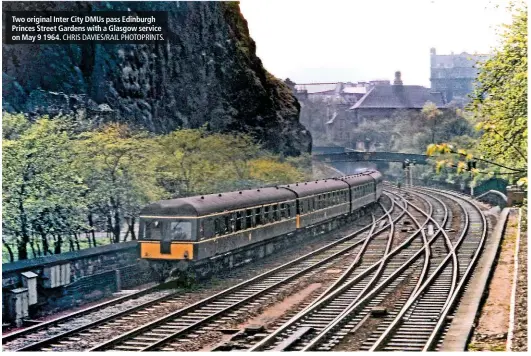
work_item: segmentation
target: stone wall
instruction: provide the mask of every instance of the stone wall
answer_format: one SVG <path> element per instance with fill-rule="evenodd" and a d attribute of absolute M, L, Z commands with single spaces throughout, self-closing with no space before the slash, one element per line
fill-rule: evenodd
<path fill-rule="evenodd" d="M 37 303 L 29 306 L 29 319 L 78 306 L 107 297 L 122 289 L 132 288 L 156 280 L 146 261 L 140 260 L 137 241 L 123 243 L 103 246 L 55 255 L 3 264 L 2 269 L 3 304 L 5 305 L 12 291 L 23 286 L 23 273 L 32 272 L 37 275 Z M 63 274 L 59 277 L 52 277 L 56 283 L 52 288 L 49 273 L 59 266 L 63 266 Z M 5 314 L 4 320 L 9 319 Z"/>
<path fill-rule="evenodd" d="M 494 190 L 489 190 L 489 191 L 480 195 L 475 198 L 478 200 L 487 203 L 494 206 L 498 206 L 503 209 L 504 208 L 508 205 L 507 202 L 507 196 L 504 194 L 498 191 Z"/>

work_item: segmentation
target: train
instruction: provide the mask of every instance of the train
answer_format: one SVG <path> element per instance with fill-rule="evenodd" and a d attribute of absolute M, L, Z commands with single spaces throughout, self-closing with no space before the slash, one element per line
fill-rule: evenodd
<path fill-rule="evenodd" d="M 382 174 L 375 170 L 368 170 L 362 173 L 335 178 L 222 193 L 163 200 L 145 206 L 140 213 L 139 228 L 140 258 L 152 261 L 179 261 L 194 262 L 208 260 L 259 243 L 329 221 L 341 215 L 349 215 L 378 201 L 382 193 Z"/>

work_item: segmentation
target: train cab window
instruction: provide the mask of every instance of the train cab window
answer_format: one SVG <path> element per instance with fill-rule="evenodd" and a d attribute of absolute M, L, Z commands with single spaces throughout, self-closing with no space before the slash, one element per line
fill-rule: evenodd
<path fill-rule="evenodd" d="M 202 240 L 205 238 L 205 222 L 206 221 L 202 220 L 200 221 L 199 222 L 199 230 L 198 237 L 201 241 Z"/>
<path fill-rule="evenodd" d="M 155 220 L 151 220 L 153 221 L 146 221 L 145 226 L 145 233 L 144 235 L 146 239 L 157 240 L 161 240 L 162 236 L 162 228 L 163 224 L 161 221 Z"/>
<path fill-rule="evenodd" d="M 170 232 L 171 240 L 176 241 L 189 241 L 194 240 L 192 233 L 192 222 L 188 221 L 172 221 L 170 224 Z"/>

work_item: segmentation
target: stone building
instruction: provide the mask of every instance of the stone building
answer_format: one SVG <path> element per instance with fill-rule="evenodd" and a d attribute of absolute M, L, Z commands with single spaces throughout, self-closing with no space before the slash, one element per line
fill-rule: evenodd
<path fill-rule="evenodd" d="M 360 150 L 376 150 L 375 142 L 368 142 L 353 132 L 356 127 L 368 120 L 378 120 L 391 118 L 396 111 L 420 111 L 427 102 L 432 102 L 440 109 L 444 107 L 446 103 L 442 94 L 425 87 L 416 85 L 403 85 L 400 72 L 396 72 L 392 86 L 389 80 L 383 80 L 353 83 L 321 83 L 295 84 L 287 78 L 285 82 L 292 88 L 301 105 L 301 113 L 300 120 L 311 132 L 314 146 L 337 146 L 348 147 Z"/>
<path fill-rule="evenodd" d="M 376 149 L 375 142 L 368 142 L 363 138 L 358 137 L 346 128 L 354 128 L 365 122 L 392 118 L 393 114 L 399 111 L 405 112 L 410 111 L 420 112 L 427 102 L 432 102 L 440 109 L 444 108 L 446 103 L 441 92 L 434 92 L 430 89 L 419 85 L 404 85 L 401 77 L 401 73 L 397 70 L 393 85 L 377 85 L 372 88 L 346 112 L 345 123 L 339 123 L 335 130 L 338 142 L 339 141 L 346 147 L 350 147 L 360 150 L 367 150 L 371 151 Z"/>
<path fill-rule="evenodd" d="M 433 102 L 439 108 L 443 108 L 446 102 L 441 92 L 435 92 L 426 87 L 415 85 L 404 85 L 401 79 L 401 73 L 396 71 L 393 85 L 378 85 L 372 88 L 358 101 L 353 106 L 348 109 L 351 120 L 357 122 L 369 119 L 388 118 L 398 110 L 413 110 L 420 111 L 427 102 Z"/>
<path fill-rule="evenodd" d="M 447 103 L 453 101 L 458 105 L 463 106 L 467 101 L 467 95 L 473 91 L 475 81 L 478 73 L 477 64 L 488 59 L 489 55 L 481 54 L 469 54 L 465 52 L 458 54 L 441 55 L 436 53 L 436 49 L 432 48 L 430 54 L 430 60 L 431 73 L 430 78 L 432 90 L 442 92 Z"/>

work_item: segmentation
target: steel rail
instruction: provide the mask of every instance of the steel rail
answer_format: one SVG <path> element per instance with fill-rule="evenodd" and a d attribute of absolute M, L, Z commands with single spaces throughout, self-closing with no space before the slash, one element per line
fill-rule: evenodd
<path fill-rule="evenodd" d="M 288 263 L 266 272 L 247 281 L 243 282 L 224 291 L 195 303 L 133 330 L 119 336 L 111 340 L 93 347 L 90 351 L 99 351 L 108 349 L 122 342 L 132 339 L 136 336 L 160 325 L 199 308 L 209 303 L 258 281 L 263 280 L 276 273 L 294 265 L 341 243 L 352 239 L 353 237 L 370 228 L 373 224 L 370 224 L 365 227 L 334 242 Z M 345 248 L 296 273 L 229 306 L 213 314 L 162 339 L 145 347 L 140 351 L 146 351 L 168 341 L 177 335 L 191 330 L 199 325 L 208 321 L 236 307 L 296 278 L 334 259 L 361 244 L 364 240 L 359 240 L 352 245 Z M 386 214 L 375 221 L 376 223 L 392 212 L 382 207 Z"/>
<path fill-rule="evenodd" d="M 424 228 L 430 220 L 433 213 L 433 206 L 428 201 L 429 209 L 429 214 L 424 213 L 412 203 L 410 205 L 427 217 L 426 221 L 421 225 L 411 213 L 407 212 L 410 217 L 417 224 L 418 229 L 415 235 L 420 231 L 422 236 L 423 246 L 412 258 L 416 256 L 415 260 L 417 259 L 420 252 L 424 251 L 425 255 L 423 268 L 419 277 L 419 280 L 411 294 L 413 294 L 420 288 L 420 284 L 425 276 L 427 272 L 429 264 L 430 250 L 429 245 L 435 240 L 442 230 L 440 227 L 435 233 L 434 231 L 433 238 L 429 241 L 427 241 L 424 230 Z M 340 314 L 324 329 L 309 342 L 301 351 L 308 351 L 313 350 L 336 328 L 348 317 L 352 317 L 352 313 L 356 311 L 361 311 L 360 308 L 364 305 L 360 302 L 369 302 L 368 295 L 358 303 L 359 298 L 352 302 L 348 308 Z M 396 271 L 377 287 L 378 292 L 381 290 L 399 276 Z M 396 270 L 405 270 L 404 265 L 409 266 L 415 261 L 411 259 L 401 264 L 403 265 Z M 443 226 L 446 222 L 448 215 L 446 210 Z M 371 297 L 375 294 L 374 289 Z M 396 194 L 387 191 L 386 193 Z"/>
<path fill-rule="evenodd" d="M 445 307 L 440 315 L 440 318 L 422 351 L 430 351 L 434 349 L 434 346 L 440 335 L 443 331 L 447 317 L 450 312 L 455 305 L 464 289 L 464 287 L 470 277 L 482 251 L 484 245 L 487 232 L 487 222 L 485 217 L 480 208 L 472 201 L 467 201 L 478 211 L 483 223 L 483 229 L 480 243 L 472 259 L 462 277 L 459 284 L 450 301 Z M 449 193 L 447 194 L 451 195 L 453 194 Z"/>
<path fill-rule="evenodd" d="M 163 339 L 153 343 L 145 347 L 140 351 L 152 351 L 171 340 L 177 337 L 187 333 L 207 322 L 211 320 L 240 305 L 244 304 L 249 301 L 264 293 L 277 287 L 277 286 L 285 283 L 285 281 L 282 281 L 268 288 L 267 290 L 261 291 L 230 307 L 226 309 L 222 310 L 215 314 L 209 316 L 189 326 L 179 330 L 175 332 Z M 375 235 L 386 229 L 388 225 L 384 226 L 376 232 L 374 232 L 375 224 L 374 224 L 369 233 L 363 241 L 365 242 L 370 239 Z M 383 220 L 386 216 L 390 218 L 391 214 L 391 210 L 386 211 L 384 208 L 385 214 L 378 220 Z M 302 275 L 307 272 L 307 270 L 299 272 L 298 276 Z M 402 216 L 402 212 L 401 214 L 398 216 Z M 399 217 L 395 218 L 399 220 Z M 394 206 L 395 204 L 391 205 Z"/>
<path fill-rule="evenodd" d="M 163 301 L 179 294 L 175 293 L 125 310 L 80 326 L 75 328 L 53 336 L 19 348 L 14 351 L 35 351 L 59 340 L 85 330 L 96 327 L 104 323 L 127 314 Z M 361 233 L 370 228 L 373 224 L 368 225 L 344 237 L 322 247 L 274 269 L 252 278 L 217 294 L 211 297 L 220 297 L 224 293 L 228 293 L 249 284 L 266 277 L 281 270 L 289 267 L 294 264 L 302 261 L 337 245 L 348 241 L 354 238 Z M 394 210 L 394 204 L 392 204 L 389 211 Z M 358 243 L 348 247 L 352 248 L 356 247 Z M 380 221 L 385 215 L 376 220 L 376 222 Z M 192 305 L 193 306 L 201 302 L 199 302 Z"/>
<path fill-rule="evenodd" d="M 305 316 L 314 311 L 319 307 L 328 301 L 333 299 L 347 289 L 369 274 L 373 270 L 378 267 L 381 261 L 382 260 L 376 262 L 361 273 L 354 279 L 344 284 L 327 296 L 316 303 L 308 307 L 300 312 L 250 349 L 247 351 L 258 351 L 271 344 L 277 336 L 292 326 Z M 397 271 L 401 272 L 416 260 L 419 254 L 423 252 L 425 248 L 422 248 L 411 258 L 400 267 L 390 276 L 360 301 L 353 307 L 359 307 L 361 303 L 365 302 L 373 295 L 375 290 L 379 291 L 397 277 Z M 411 243 L 416 236 L 420 233 L 422 229 L 418 229 L 405 241 L 391 252 L 387 257 L 388 259 L 399 253 L 403 249 Z"/>
<path fill-rule="evenodd" d="M 462 243 L 469 229 L 469 221 L 468 214 L 465 214 L 465 226 L 457 242 L 452 247 L 443 260 L 438 266 L 437 268 L 431 275 L 417 292 L 417 293 L 410 298 L 393 321 L 379 338 L 373 345 L 369 351 L 376 351 L 382 349 L 384 344 L 389 339 L 396 328 L 398 328 L 405 314 L 432 284 L 443 271 L 449 260 Z M 454 290 L 455 290 L 455 286 L 452 282 L 451 294 L 450 292 L 443 307 L 449 303 Z M 440 193 L 437 191 L 433 191 L 431 192 Z M 416 195 L 420 193 L 412 193 Z M 429 197 L 433 198 L 435 197 L 431 196 Z"/>
<path fill-rule="evenodd" d="M 74 312 L 27 328 L 14 332 L 8 334 L 2 335 L 2 344 L 4 344 L 39 331 L 49 328 L 68 321 L 103 309 L 123 302 L 129 300 L 138 298 L 162 288 L 166 284 L 171 283 L 170 281 L 165 283 L 150 287 L 144 289 L 124 296 L 100 303 L 91 307 Z M 167 298 L 178 293 L 171 293 L 166 296 L 160 298 L 160 299 Z"/>

